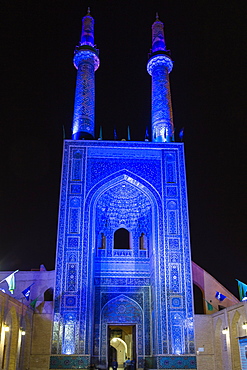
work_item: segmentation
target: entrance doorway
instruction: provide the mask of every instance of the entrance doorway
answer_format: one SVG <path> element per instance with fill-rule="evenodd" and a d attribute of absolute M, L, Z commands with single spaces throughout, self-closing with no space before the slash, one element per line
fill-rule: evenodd
<path fill-rule="evenodd" d="M 126 360 L 130 359 L 136 362 L 136 325 L 109 325 L 108 328 L 108 366 L 111 367 L 112 361 L 117 360 L 119 368 L 124 368 L 124 364 Z"/>

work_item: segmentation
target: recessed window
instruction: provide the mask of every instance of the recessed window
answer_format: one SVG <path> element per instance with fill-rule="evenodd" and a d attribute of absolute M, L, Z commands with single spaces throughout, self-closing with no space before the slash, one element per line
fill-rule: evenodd
<path fill-rule="evenodd" d="M 121 229 L 116 230 L 114 234 L 114 249 L 130 249 L 130 234 L 128 230 L 124 228 L 119 228 Z"/>
<path fill-rule="evenodd" d="M 100 247 L 98 248 L 102 249 L 105 249 L 106 247 L 106 237 L 103 232 L 100 234 Z"/>
<path fill-rule="evenodd" d="M 140 250 L 144 250 L 148 249 L 146 247 L 146 237 L 144 233 L 141 233 L 141 235 L 139 239 L 139 248 Z"/>

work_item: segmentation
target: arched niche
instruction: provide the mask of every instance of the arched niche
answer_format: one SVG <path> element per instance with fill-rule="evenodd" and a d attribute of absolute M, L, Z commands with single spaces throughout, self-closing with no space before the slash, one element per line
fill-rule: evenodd
<path fill-rule="evenodd" d="M 139 239 L 141 232 L 151 238 L 152 230 L 152 206 L 149 198 L 141 189 L 126 181 L 121 181 L 120 183 L 114 184 L 101 194 L 101 196 L 97 199 L 95 217 L 95 228 L 96 244 L 102 246 L 102 235 L 103 233 L 106 239 L 105 243 L 108 249 L 134 249 L 138 250 L 139 246 Z"/>
<path fill-rule="evenodd" d="M 91 245 L 95 248 L 102 249 L 102 235 L 104 235 L 104 243 L 105 247 L 108 251 L 113 249 L 113 240 L 114 232 L 121 227 L 127 229 L 130 233 L 130 245 L 138 250 L 141 233 L 145 233 L 146 242 L 145 244 L 147 249 L 151 250 L 152 245 L 158 244 L 157 235 L 158 227 L 154 226 L 159 224 L 159 210 L 162 209 L 160 201 L 160 197 L 156 190 L 145 180 L 133 174 L 126 170 L 122 170 L 105 178 L 96 184 L 90 191 L 87 197 L 85 204 L 84 232 L 89 233 Z M 106 255 L 110 256 L 109 252 L 100 252 Z M 88 230 L 89 226 L 94 229 Z"/>
<path fill-rule="evenodd" d="M 114 249 L 130 249 L 130 234 L 128 230 L 124 228 L 118 228 L 114 233 L 114 245 L 113 243 Z"/>
<path fill-rule="evenodd" d="M 11 317 L 10 334 L 10 340 L 9 344 L 10 348 L 8 350 L 8 369 L 15 369 L 16 367 L 17 362 L 19 359 L 19 350 L 18 346 L 19 332 L 19 325 L 17 315 L 16 308 L 12 306 L 9 313 L 10 313 Z"/>
<path fill-rule="evenodd" d="M 124 228 L 130 232 L 129 245 L 131 251 L 125 253 L 126 256 L 145 257 L 150 257 L 152 253 L 152 246 L 159 244 L 158 237 L 158 228 L 161 206 L 159 208 L 160 198 L 156 190 L 148 183 L 134 174 L 132 178 L 127 170 L 123 170 L 106 178 L 91 189 L 87 197 L 85 207 L 84 232 L 90 236 L 90 243 L 93 247 L 93 251 L 97 250 L 95 255 L 105 257 L 118 256 L 120 252 L 114 249 L 114 234 L 117 229 Z M 140 249 L 140 238 L 143 232 L 145 236 L 145 249 Z M 104 243 L 102 240 L 102 234 L 104 237 Z M 120 175 L 119 172 L 126 173 Z"/>
<path fill-rule="evenodd" d="M 240 357 L 239 348 L 238 338 L 239 336 L 239 330 L 238 328 L 240 320 L 241 315 L 240 314 L 238 311 L 236 311 L 233 317 L 230 327 L 231 348 L 232 360 L 232 365 L 233 369 L 241 369 Z"/>
<path fill-rule="evenodd" d="M 224 344 L 223 342 L 225 339 L 226 338 L 222 337 L 222 330 L 223 326 L 222 321 L 219 317 L 218 319 L 215 327 L 215 363 L 216 367 L 215 368 L 219 370 L 223 370 L 223 361 L 222 352 Z"/>

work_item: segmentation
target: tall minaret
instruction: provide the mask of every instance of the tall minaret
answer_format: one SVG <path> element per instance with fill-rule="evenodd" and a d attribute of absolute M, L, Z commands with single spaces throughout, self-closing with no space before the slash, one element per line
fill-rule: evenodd
<path fill-rule="evenodd" d="M 99 62 L 98 51 L 94 46 L 94 20 L 90 14 L 90 10 L 88 7 L 88 14 L 82 18 L 82 31 L 80 44 L 76 48 L 73 62 L 78 71 L 77 75 L 75 97 L 73 122 L 72 133 L 72 139 L 76 140 L 83 139 L 94 139 L 94 128 L 95 124 L 94 120 L 95 112 L 95 79 L 94 72 L 99 68 Z"/>
<path fill-rule="evenodd" d="M 158 19 L 158 15 L 156 15 L 156 20 L 152 26 L 152 47 L 151 54 L 147 66 L 148 73 L 152 76 L 152 141 L 159 142 L 168 142 L 172 141 L 174 129 L 173 124 L 173 120 L 171 100 L 170 90 L 169 75 L 170 71 L 172 70 L 173 64 L 166 47 L 164 36 L 164 27 L 162 22 Z"/>

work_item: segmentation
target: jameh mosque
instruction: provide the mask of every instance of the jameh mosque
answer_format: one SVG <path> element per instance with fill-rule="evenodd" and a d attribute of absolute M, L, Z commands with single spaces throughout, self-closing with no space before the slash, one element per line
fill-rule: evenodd
<path fill-rule="evenodd" d="M 115 140 L 108 141 L 95 135 L 95 74 L 100 65 L 99 53 L 94 43 L 94 20 L 89 11 L 83 18 L 81 38 L 74 55 L 74 65 L 77 70 L 72 136 L 71 140 L 64 140 L 55 271 L 47 271 L 43 265 L 39 271 L 21 271 L 13 273 L 1 272 L 0 277 L 4 291 L 0 291 L 1 313 L 1 332 L 0 359 L 1 369 L 27 369 L 32 370 L 65 369 L 107 369 L 116 367 L 130 370 L 141 369 L 166 369 L 233 370 L 247 369 L 247 307 L 245 301 L 240 301 L 203 269 L 191 261 L 185 163 L 184 142 L 175 142 L 169 78 L 173 65 L 165 40 L 163 23 L 157 15 L 152 27 L 152 43 L 147 68 L 152 83 L 151 100 L 151 131 L 147 131 L 143 141 Z M 203 313 L 197 313 L 194 308 L 193 285 L 200 291 Z M 28 303 L 31 288 L 36 299 Z M 16 284 L 11 293 L 8 289 L 14 279 Z M 22 292 L 24 297 L 21 301 L 16 299 Z"/>

